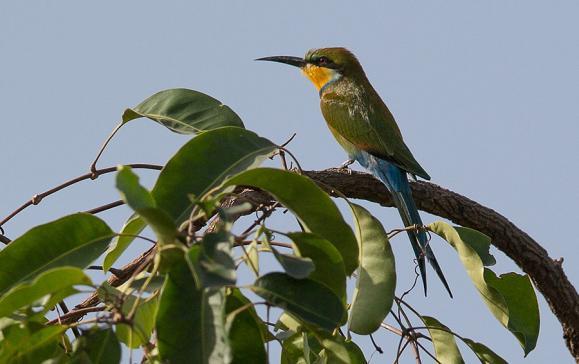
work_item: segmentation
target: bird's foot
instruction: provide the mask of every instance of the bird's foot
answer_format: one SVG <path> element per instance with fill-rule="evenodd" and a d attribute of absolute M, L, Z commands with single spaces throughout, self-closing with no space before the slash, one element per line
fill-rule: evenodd
<path fill-rule="evenodd" d="M 349 159 L 348 159 L 339 166 L 338 165 L 338 169 L 347 171 L 350 175 L 351 173 L 351 169 L 348 167 L 355 162 L 355 160 Z"/>

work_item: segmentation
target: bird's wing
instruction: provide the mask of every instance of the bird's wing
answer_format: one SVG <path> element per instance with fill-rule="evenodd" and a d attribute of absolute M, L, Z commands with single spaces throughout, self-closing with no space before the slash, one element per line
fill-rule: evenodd
<path fill-rule="evenodd" d="M 329 97 L 321 100 L 321 110 L 326 121 L 333 130 L 356 147 L 378 157 L 389 161 L 407 172 L 429 180 L 430 176 L 418 163 L 404 142 L 399 129 L 392 115 L 385 105 L 381 102 L 373 109 L 364 106 L 354 107 L 347 100 L 341 100 L 337 97 Z"/>

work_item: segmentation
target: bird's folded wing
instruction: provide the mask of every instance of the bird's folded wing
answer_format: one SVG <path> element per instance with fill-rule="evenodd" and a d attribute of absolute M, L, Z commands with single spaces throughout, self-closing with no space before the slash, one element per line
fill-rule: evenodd
<path fill-rule="evenodd" d="M 348 102 L 340 102 L 340 100 L 325 100 L 321 102 L 322 112 L 330 128 L 357 148 L 394 164 L 411 174 L 416 175 L 428 180 L 431 178 L 416 160 L 404 142 L 393 117 L 384 104 L 379 110 L 368 110 L 368 108 L 348 106 Z"/>

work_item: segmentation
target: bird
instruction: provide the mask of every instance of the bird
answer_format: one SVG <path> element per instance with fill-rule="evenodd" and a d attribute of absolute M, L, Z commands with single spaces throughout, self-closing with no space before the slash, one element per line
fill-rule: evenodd
<path fill-rule="evenodd" d="M 346 168 L 356 161 L 374 176 L 383 182 L 389 192 L 405 226 L 414 252 L 422 279 L 425 296 L 427 289 L 425 257 L 431 265 L 451 297 L 452 293 L 439 264 L 428 242 L 427 235 L 413 198 L 408 178 L 420 177 L 430 181 L 430 177 L 417 161 L 404 141 L 400 130 L 392 114 L 370 82 L 356 56 L 346 48 L 340 47 L 310 49 L 304 57 L 284 56 L 274 56 L 259 58 L 255 60 L 276 62 L 298 67 L 317 89 L 319 93 L 321 112 L 331 133 L 348 155 L 349 159 L 340 166 Z"/>

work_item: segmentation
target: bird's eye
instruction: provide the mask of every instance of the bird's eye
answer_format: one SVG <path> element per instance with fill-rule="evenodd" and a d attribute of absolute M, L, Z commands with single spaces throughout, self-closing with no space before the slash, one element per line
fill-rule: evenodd
<path fill-rule="evenodd" d="M 329 59 L 327 57 L 323 56 L 318 59 L 318 63 L 321 65 L 326 65 L 330 63 Z"/>

